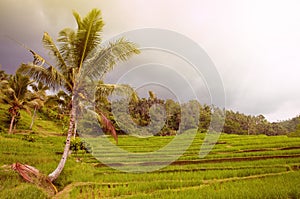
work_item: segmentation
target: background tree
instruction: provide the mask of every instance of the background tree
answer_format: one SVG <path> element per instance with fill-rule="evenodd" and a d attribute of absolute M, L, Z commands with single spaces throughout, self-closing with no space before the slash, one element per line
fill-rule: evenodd
<path fill-rule="evenodd" d="M 44 105 L 47 99 L 47 95 L 46 92 L 49 88 L 49 87 L 44 85 L 40 82 L 36 85 L 37 84 L 32 84 L 31 86 L 33 93 L 33 99 L 31 99 L 34 111 L 32 116 L 32 120 L 29 128 L 32 129 L 36 115 L 37 110 L 41 109 Z"/>
<path fill-rule="evenodd" d="M 71 96 L 70 105 L 70 119 L 66 142 L 62 157 L 56 169 L 47 176 L 53 182 L 60 174 L 64 167 L 69 151 L 71 138 L 74 128 L 76 117 L 76 110 L 78 105 L 79 99 L 91 97 L 89 96 L 84 96 L 87 81 L 96 80 L 98 81 L 120 61 L 125 61 L 134 54 L 140 53 L 135 44 L 122 38 L 110 43 L 105 46 L 101 45 L 101 36 L 103 29 L 104 23 L 102 19 L 100 10 L 94 9 L 88 13 L 86 17 L 82 18 L 80 16 L 77 12 L 73 12 L 78 28 L 74 30 L 67 28 L 59 32 L 58 43 L 58 47 L 48 33 L 44 33 L 43 39 L 43 43 L 45 47 L 55 59 L 56 63 L 54 66 L 50 65 L 46 60 L 43 64 L 38 65 L 33 62 L 28 64 L 22 64 L 19 71 L 30 76 L 32 78 L 39 82 L 43 83 L 51 88 L 59 89 L 59 88 L 67 92 Z"/>
<path fill-rule="evenodd" d="M 181 107 L 179 103 L 171 99 L 167 99 L 165 103 L 166 105 L 166 110 L 167 118 L 165 127 L 163 132 L 163 135 L 174 134 L 178 129 L 179 131 L 179 127 L 181 120 Z"/>
<path fill-rule="evenodd" d="M 6 88 L 8 85 L 9 75 L 8 75 L 4 72 L 6 71 L 0 70 L 0 99 L 2 95 L 3 95 L 2 90 Z"/>
<path fill-rule="evenodd" d="M 203 133 L 207 131 L 210 125 L 212 112 L 212 108 L 209 106 L 205 104 L 202 106 L 200 106 L 200 110 L 199 123 L 199 131 Z"/>
<path fill-rule="evenodd" d="M 71 99 L 69 95 L 65 92 L 61 90 L 60 91 L 53 95 L 51 95 L 47 96 L 47 101 L 46 99 L 45 105 L 48 109 L 46 110 L 52 109 L 50 110 L 54 110 L 58 113 L 57 117 L 60 118 L 69 114 L 70 110 L 70 103 Z"/>
<path fill-rule="evenodd" d="M 25 110 L 30 113 L 30 108 L 33 104 L 32 100 L 34 100 L 34 96 L 32 94 L 28 89 L 28 86 L 32 84 L 33 82 L 26 76 L 22 76 L 22 75 L 18 73 L 13 76 L 11 76 L 6 85 L 2 90 L 1 102 L 5 104 L 9 105 L 8 113 L 9 112 L 11 119 L 11 120 L 9 128 L 9 134 L 11 134 L 12 133 L 15 122 L 16 117 L 20 114 L 20 110 Z"/>

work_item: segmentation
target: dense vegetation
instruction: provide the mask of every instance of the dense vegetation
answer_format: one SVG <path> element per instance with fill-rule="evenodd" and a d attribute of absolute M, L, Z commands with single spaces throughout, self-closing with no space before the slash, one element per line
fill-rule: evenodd
<path fill-rule="evenodd" d="M 32 128 L 36 112 L 42 113 L 47 118 L 60 121 L 66 131 L 69 118 L 71 97 L 68 93 L 61 90 L 52 95 L 46 95 L 46 91 L 50 88 L 30 81 L 19 74 L 13 75 L 8 75 L 1 71 L 1 84 L 3 88 L 8 82 L 11 87 L 19 85 L 17 81 L 26 81 L 29 83 L 20 83 L 27 86 L 21 88 L 24 96 L 22 100 L 22 105 L 17 105 L 13 98 L 11 101 L 2 99 L 3 104 L 10 104 L 5 115 L 6 119 L 2 121 L 1 126 L 2 132 L 7 127 L 8 123 L 13 124 L 12 128 L 16 128 L 17 124 L 22 120 L 19 110 L 23 109 L 28 112 L 32 112 L 32 123 L 28 128 Z M 152 91 L 149 91 L 149 98 L 140 98 L 136 95 L 130 102 L 128 108 L 131 116 L 136 124 L 140 126 L 147 126 L 150 121 L 149 111 L 152 106 L 158 104 L 163 106 L 166 111 L 166 119 L 164 127 L 155 135 L 175 135 L 179 128 L 180 123 L 182 126 L 182 130 L 187 130 L 191 128 L 189 125 L 193 119 L 191 115 L 181 115 L 181 112 L 187 111 L 188 108 L 198 109 L 199 115 L 198 127 L 201 132 L 206 132 L 209 126 L 211 120 L 212 110 L 214 113 L 223 112 L 218 107 L 202 104 L 196 101 L 191 101 L 185 104 L 181 104 L 171 99 L 166 100 L 158 99 Z M 229 110 L 226 110 L 226 116 L 223 129 L 223 133 L 231 134 L 250 135 L 264 134 L 267 135 L 290 135 L 297 136 L 300 132 L 300 116 L 284 121 L 271 123 L 267 121 L 263 115 L 253 116 Z M 111 109 L 111 103 L 108 99 L 109 93 L 101 94 L 96 102 L 99 110 L 101 110 L 106 117 L 110 119 L 119 134 L 125 134 L 124 130 L 118 127 Z M 16 111 L 11 111 L 12 107 L 15 107 Z M 9 95 L 1 91 L 2 95 Z M 194 106 L 187 106 L 188 103 Z M 15 117 L 13 122 L 10 121 Z"/>
<path fill-rule="evenodd" d="M 212 112 L 217 115 L 220 114 L 220 119 L 223 112 L 220 108 L 213 106 L 202 104 L 194 100 L 184 104 L 180 104 L 171 99 L 165 100 L 156 98 L 154 94 L 150 94 L 148 99 L 144 98 L 140 99 L 132 100 L 129 106 L 129 110 L 134 120 L 139 126 L 144 126 L 148 125 L 150 121 L 149 110 L 155 103 L 161 105 L 165 108 L 167 117 L 166 120 L 165 125 L 161 131 L 156 135 L 174 135 L 179 128 L 179 123 L 184 131 L 191 128 L 191 121 L 194 119 L 192 115 L 184 114 L 185 115 L 180 114 L 183 112 L 188 112 L 188 108 L 198 109 L 199 115 L 198 127 L 201 132 L 206 132 L 211 122 Z M 249 135 L 265 134 L 266 135 L 285 135 L 296 131 L 297 127 L 300 123 L 300 120 L 294 118 L 290 120 L 282 122 L 268 122 L 263 115 L 253 116 L 229 110 L 225 110 L 225 121 L 222 133 L 232 134 Z M 110 119 L 114 121 L 113 115 L 111 112 L 111 105 L 108 100 L 104 100 L 101 105 L 103 110 L 105 110 Z M 117 129 L 119 129 L 115 121 L 114 123 Z M 123 133 L 120 129 L 118 133 Z"/>

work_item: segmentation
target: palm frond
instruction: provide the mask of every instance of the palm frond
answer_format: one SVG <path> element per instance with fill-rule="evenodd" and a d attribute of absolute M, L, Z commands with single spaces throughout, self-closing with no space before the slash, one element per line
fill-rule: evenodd
<path fill-rule="evenodd" d="M 140 52 L 136 44 L 127 40 L 123 38 L 121 38 L 114 42 L 110 42 L 108 46 L 103 48 L 96 49 L 89 57 L 91 57 L 83 64 L 85 64 L 84 71 L 82 74 L 84 76 L 89 76 L 94 79 L 102 79 L 105 74 L 111 70 L 112 70 L 115 65 L 119 62 L 123 61 L 127 61 L 131 56 L 135 54 L 139 54 Z"/>
<path fill-rule="evenodd" d="M 39 91 L 38 90 L 38 86 L 36 84 L 32 84 L 31 87 L 31 89 L 35 92 Z"/>
<path fill-rule="evenodd" d="M 13 105 L 14 95 L 14 94 L 10 92 L 4 92 L 6 91 L 2 92 L 3 94 L 2 96 L 1 94 L 0 103 L 5 104 L 12 106 Z"/>
<path fill-rule="evenodd" d="M 63 72 L 67 70 L 67 66 L 64 60 L 64 58 L 55 44 L 53 40 L 50 35 L 46 32 L 44 32 L 43 41 L 42 39 L 45 48 L 49 50 L 50 55 L 52 55 L 52 57 L 56 59 L 56 66 L 57 66 L 59 70 Z"/>
<path fill-rule="evenodd" d="M 36 178 L 41 175 L 39 171 L 35 168 L 28 165 L 26 165 L 18 163 L 14 163 L 12 166 L 12 169 L 17 171 L 27 182 L 29 182 L 33 183 L 35 181 L 32 179 Z"/>
<path fill-rule="evenodd" d="M 34 65 L 31 63 L 27 64 L 21 64 L 20 69 L 19 67 L 18 72 L 23 73 L 21 74 L 27 75 L 31 78 L 32 78 L 38 82 L 41 82 L 49 87 L 54 89 L 58 89 L 61 86 L 66 83 L 64 76 L 56 69 L 54 67 L 50 66 L 47 68 L 41 67 L 43 66 Z"/>
<path fill-rule="evenodd" d="M 115 129 L 112 123 L 102 112 L 98 111 L 98 122 L 101 124 L 102 128 L 106 129 L 107 130 L 111 133 L 117 144 L 118 144 L 118 137 Z"/>
<path fill-rule="evenodd" d="M 125 84 L 110 84 L 100 83 L 96 86 L 95 93 L 98 96 L 104 96 L 106 97 L 112 94 L 114 91 L 118 92 L 127 93 L 125 94 L 131 93 L 135 93 L 134 89 L 129 85 Z"/>
<path fill-rule="evenodd" d="M 12 75 L 9 81 L 9 87 L 12 91 L 13 89 L 14 97 L 14 98 L 19 99 L 24 99 L 26 94 L 28 91 L 27 87 L 31 85 L 32 83 L 29 78 L 28 76 L 24 76 L 17 72 L 13 77 Z"/>
<path fill-rule="evenodd" d="M 97 9 L 93 9 L 93 10 L 89 12 L 87 16 L 85 18 L 81 19 L 78 13 L 74 12 L 73 14 L 77 22 L 78 26 L 78 30 L 76 36 L 76 45 L 75 52 L 77 56 L 78 60 L 77 61 L 77 65 L 79 69 L 82 67 L 83 62 L 87 56 L 93 49 L 101 43 L 101 39 L 100 34 L 104 25 L 104 23 L 101 16 L 101 11 Z"/>
<path fill-rule="evenodd" d="M 27 103 L 22 103 L 22 106 L 20 106 L 20 109 L 25 110 L 30 116 L 31 114 L 31 107 L 34 107 L 34 103 L 32 102 L 25 102 Z"/>
<path fill-rule="evenodd" d="M 43 84 L 44 83 L 38 82 L 37 88 L 38 90 L 38 92 L 42 92 L 45 93 L 48 89 L 49 91 L 49 87 L 48 86 Z"/>
<path fill-rule="evenodd" d="M 0 88 L 1 90 L 6 88 L 7 87 L 9 83 L 8 80 L 1 80 L 0 83 Z M 1 92 L 1 91 L 0 90 L 0 92 Z"/>
<path fill-rule="evenodd" d="M 78 27 L 78 29 L 81 29 L 82 27 L 82 21 L 81 17 L 79 13 L 75 11 L 73 11 L 73 15 L 77 23 Z"/>
<path fill-rule="evenodd" d="M 96 98 L 99 97 L 106 97 L 110 95 L 111 95 L 114 90 L 116 85 L 110 84 L 104 84 L 100 83 L 102 84 L 98 84 L 96 88 L 96 93 L 95 91 Z"/>
<path fill-rule="evenodd" d="M 57 41 L 59 42 L 60 50 L 60 52 L 63 58 L 67 64 L 71 65 L 71 66 L 75 64 L 75 58 L 74 54 L 75 48 L 76 35 L 74 30 L 70 28 L 65 28 L 59 32 L 59 37 Z"/>

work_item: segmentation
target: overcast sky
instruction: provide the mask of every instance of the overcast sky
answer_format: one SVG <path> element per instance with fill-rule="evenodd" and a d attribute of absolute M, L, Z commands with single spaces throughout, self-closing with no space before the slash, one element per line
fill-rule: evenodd
<path fill-rule="evenodd" d="M 67 27 L 76 28 L 72 14 L 72 10 L 77 10 L 80 14 L 84 15 L 91 9 L 96 7 L 102 10 L 102 14 L 106 25 L 104 29 L 104 38 L 106 39 L 123 32 L 146 27 L 169 29 L 189 37 L 200 45 L 214 62 L 224 84 L 227 108 L 253 115 L 264 114 L 269 121 L 284 120 L 295 116 L 300 113 L 300 27 L 300 1 L 295 0 L 165 0 L 49 0 L 0 0 L 0 35 L 8 34 L 25 43 L 32 48 L 44 55 L 46 51 L 42 50 L 41 39 L 44 31 L 55 37 L 60 29 Z M 12 42 L 0 37 L 0 63 L 3 69 L 12 74 L 21 62 L 27 62 L 32 59 L 29 53 L 25 53 L 23 49 Z"/>

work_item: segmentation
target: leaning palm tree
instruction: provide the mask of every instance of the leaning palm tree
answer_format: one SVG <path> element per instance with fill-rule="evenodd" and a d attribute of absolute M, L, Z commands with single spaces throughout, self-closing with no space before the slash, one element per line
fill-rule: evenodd
<path fill-rule="evenodd" d="M 32 94 L 28 89 L 28 85 L 29 87 L 33 82 L 26 76 L 22 76 L 22 75 L 18 73 L 13 76 L 10 77 L 10 78 L 5 85 L 1 90 L 2 95 L 1 96 L 0 101 L 5 104 L 9 105 L 9 111 L 11 118 L 11 120 L 9 128 L 9 134 L 11 134 L 12 133 L 15 122 L 16 117 L 20 114 L 20 110 L 25 110 L 30 113 L 30 108 L 32 105 L 32 100 L 36 100 Z"/>
<path fill-rule="evenodd" d="M 94 9 L 83 18 L 76 12 L 72 12 L 75 18 L 78 26 L 78 30 L 73 30 L 69 28 L 64 29 L 59 32 L 58 45 L 55 44 L 52 38 L 48 33 L 44 33 L 43 40 L 44 47 L 49 50 L 50 53 L 55 60 L 55 64 L 52 65 L 39 56 L 34 57 L 34 62 L 27 64 L 22 64 L 19 69 L 21 73 L 28 75 L 35 80 L 43 83 L 51 88 L 61 89 L 67 92 L 71 96 L 70 109 L 70 119 L 66 142 L 62 157 L 56 169 L 47 176 L 51 182 L 57 179 L 64 167 L 69 151 L 71 138 L 74 128 L 77 112 L 77 103 L 79 98 L 89 98 L 84 96 L 87 82 L 90 81 L 103 79 L 103 76 L 115 66 L 119 61 L 125 61 L 133 55 L 139 53 L 139 51 L 134 43 L 130 42 L 123 38 L 117 40 L 105 45 L 101 45 L 101 39 L 104 23 L 102 19 L 100 10 Z M 33 52 L 34 56 L 39 54 Z M 37 61 L 36 57 L 41 58 Z"/>

